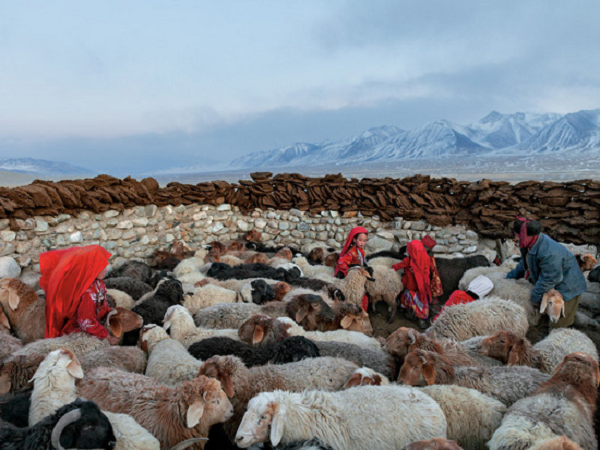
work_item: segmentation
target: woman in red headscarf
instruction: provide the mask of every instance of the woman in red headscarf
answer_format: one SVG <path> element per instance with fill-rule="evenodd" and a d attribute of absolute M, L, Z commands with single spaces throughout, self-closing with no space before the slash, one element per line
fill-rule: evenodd
<path fill-rule="evenodd" d="M 98 245 L 87 246 L 46 252 L 40 255 L 40 268 L 41 272 L 40 285 L 46 293 L 46 321 L 45 338 L 51 338 L 77 332 L 84 332 L 92 335 L 100 339 L 108 338 L 113 341 L 106 328 L 100 323 L 106 316 L 110 310 L 107 299 L 106 288 L 102 280 L 106 272 L 110 255 L 105 249 Z"/>
<path fill-rule="evenodd" d="M 421 241 L 430 257 L 431 261 L 430 280 L 430 284 L 432 296 L 432 303 L 436 303 L 436 299 L 443 294 L 443 288 L 440 276 L 437 267 L 436 263 L 435 258 L 432 254 L 432 249 L 438 244 L 435 240 L 428 235 L 425 235 L 421 240 Z"/>
<path fill-rule="evenodd" d="M 368 236 L 368 231 L 363 227 L 359 226 L 352 229 L 349 233 L 343 248 L 338 259 L 338 261 L 334 271 L 334 276 L 337 278 L 345 278 L 350 267 L 356 265 L 366 266 L 364 250 L 364 245 L 366 244 Z M 368 305 L 368 296 L 364 294 L 361 305 L 364 311 L 367 311 Z"/>
<path fill-rule="evenodd" d="M 427 320 L 429 316 L 429 305 L 432 299 L 431 286 L 430 282 L 431 274 L 431 259 L 421 241 L 413 240 L 407 244 L 407 252 L 409 256 L 405 258 L 399 263 L 392 266 L 395 271 L 404 270 L 402 281 L 405 288 L 401 295 L 401 307 L 406 309 L 408 313 L 413 313 L 419 320 L 419 326 L 423 329 L 427 328 Z"/>

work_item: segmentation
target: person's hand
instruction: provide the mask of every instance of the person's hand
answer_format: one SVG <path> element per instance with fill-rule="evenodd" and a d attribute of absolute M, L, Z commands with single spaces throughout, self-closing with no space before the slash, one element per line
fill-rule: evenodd
<path fill-rule="evenodd" d="M 335 276 L 335 278 L 339 279 L 343 279 L 345 278 L 345 274 L 344 276 L 343 272 L 339 271 Z"/>

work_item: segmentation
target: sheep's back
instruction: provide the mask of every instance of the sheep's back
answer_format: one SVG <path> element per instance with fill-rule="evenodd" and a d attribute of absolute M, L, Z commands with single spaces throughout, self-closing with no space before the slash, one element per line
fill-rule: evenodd
<path fill-rule="evenodd" d="M 65 348 L 73 351 L 78 358 L 82 357 L 86 354 L 110 346 L 108 340 L 104 339 L 99 339 L 86 333 L 73 333 L 68 335 L 55 338 L 45 339 L 33 342 L 26 345 L 20 350 L 16 352 L 13 356 L 37 354 L 42 355 L 46 355 L 51 352 L 60 348 Z"/>
<path fill-rule="evenodd" d="M 392 378 L 395 371 L 395 365 L 392 357 L 383 351 L 376 351 L 362 348 L 356 345 L 352 344 L 333 341 L 314 341 L 319 350 L 321 356 L 325 356 L 343 358 L 356 364 L 360 367 L 368 367 L 384 375 L 388 378 Z"/>
<path fill-rule="evenodd" d="M 582 352 L 591 356 L 598 362 L 598 354 L 596 346 L 590 338 L 580 331 L 574 329 L 564 328 L 554 330 L 544 339 L 536 344 L 533 348 L 541 353 L 543 362 L 544 372 L 552 373 L 557 366 L 561 363 L 566 355 L 576 352 Z"/>
<path fill-rule="evenodd" d="M 157 343 L 154 347 L 148 359 L 145 375 L 150 377 L 162 383 L 170 385 L 190 380 L 198 375 L 202 362 L 190 355 L 180 342 L 171 339 L 167 339 Z"/>
<path fill-rule="evenodd" d="M 79 358 L 82 367 L 85 371 L 104 366 L 129 372 L 140 373 L 144 373 L 147 362 L 147 358 L 145 352 L 138 347 L 126 346 L 112 346 L 99 349 L 86 354 Z"/>
<path fill-rule="evenodd" d="M 226 328 L 238 328 L 248 319 L 254 315 L 261 314 L 261 307 L 258 305 L 243 303 L 235 304 L 220 304 L 208 307 L 196 312 L 193 317 L 195 325 L 199 327 L 223 329 Z"/>

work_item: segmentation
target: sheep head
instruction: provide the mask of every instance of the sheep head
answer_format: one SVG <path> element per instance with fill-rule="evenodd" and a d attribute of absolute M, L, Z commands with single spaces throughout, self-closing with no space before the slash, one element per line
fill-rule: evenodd
<path fill-rule="evenodd" d="M 197 377 L 182 384 L 180 390 L 179 411 L 185 411 L 186 416 L 184 422 L 188 428 L 192 428 L 202 422 L 203 428 L 207 429 L 214 424 L 224 422 L 230 419 L 233 415 L 233 407 L 227 396 L 223 390 L 219 381 L 205 376 L 197 376 Z"/>
<path fill-rule="evenodd" d="M 246 369 L 241 359 L 233 356 L 213 356 L 204 362 L 199 371 L 199 375 L 203 375 L 207 377 L 218 379 L 226 395 L 231 399 L 235 394 L 235 387 L 233 384 L 233 378 L 235 373 L 240 370 Z"/>
<path fill-rule="evenodd" d="M 281 258 L 286 259 L 291 262 L 293 258 L 293 254 L 291 250 L 289 248 L 285 247 L 286 248 L 281 249 L 277 252 L 276 253 L 274 257 L 277 258 Z"/>
<path fill-rule="evenodd" d="M 268 316 L 262 315 L 254 315 L 240 326 L 238 330 L 238 335 L 241 341 L 254 345 L 258 345 L 271 346 L 290 336 L 287 331 L 288 326 Z"/>
<path fill-rule="evenodd" d="M 341 317 L 340 326 L 344 329 L 350 331 L 355 331 L 363 333 L 368 336 L 373 336 L 373 329 L 368 315 L 360 306 L 352 304 L 344 304 L 338 313 Z"/>
<path fill-rule="evenodd" d="M 275 284 L 272 288 L 274 292 L 274 296 L 273 300 L 276 301 L 282 301 L 286 294 L 290 292 L 292 288 L 288 283 L 281 281 Z"/>
<path fill-rule="evenodd" d="M 513 365 L 524 365 L 525 359 L 528 349 L 531 345 L 524 339 L 512 332 L 501 330 L 482 340 L 481 344 L 481 348 L 479 352 L 481 355 L 490 357 L 500 361 L 504 364 Z"/>
<path fill-rule="evenodd" d="M 256 443 L 268 441 L 270 439 L 273 446 L 278 445 L 283 436 L 285 420 L 285 408 L 278 399 L 277 394 L 282 391 L 276 391 L 274 392 L 262 393 L 250 400 L 246 411 L 236 434 L 235 441 L 236 445 L 241 448 L 246 448 Z"/>
<path fill-rule="evenodd" d="M 456 441 L 452 440 L 448 440 L 443 438 L 434 438 L 429 440 L 422 440 L 414 442 L 405 447 L 404 446 L 404 450 L 462 450 L 462 447 L 459 446 Z"/>
<path fill-rule="evenodd" d="M 398 378 L 398 383 L 413 386 L 424 386 L 436 384 L 447 384 L 454 378 L 454 371 L 449 360 L 444 356 L 437 353 L 419 349 L 410 352 L 406 357 Z"/>
<path fill-rule="evenodd" d="M 33 382 L 36 380 L 46 376 L 49 371 L 61 370 L 65 370 L 75 379 L 83 379 L 83 370 L 81 365 L 75 354 L 69 349 L 62 348 L 51 352 L 50 352 L 42 362 L 31 380 Z"/>
<path fill-rule="evenodd" d="M 332 252 L 334 253 L 330 253 L 325 257 L 324 261 L 324 265 L 330 267 L 335 267 L 339 258 L 340 254 L 340 252 Z"/>
<path fill-rule="evenodd" d="M 4 278 L 0 280 L 0 302 L 5 308 L 9 308 L 13 311 L 16 310 L 21 301 L 21 297 L 26 293 L 37 297 L 34 291 L 24 283 L 17 279 L 13 278 Z"/>
<path fill-rule="evenodd" d="M 253 229 L 243 235 L 242 239 L 251 242 L 261 242 L 262 238 L 262 234 L 255 229 Z"/>
<path fill-rule="evenodd" d="M 549 384 L 556 379 L 564 381 L 579 388 L 592 390 L 597 394 L 597 388 L 600 387 L 600 372 L 598 364 L 596 360 L 588 354 L 581 352 L 575 352 L 565 356 L 562 362 L 557 366 L 551 379 L 543 384 Z M 589 404 L 595 404 L 595 400 Z"/>
<path fill-rule="evenodd" d="M 377 386 L 390 384 L 387 378 L 369 368 L 363 367 L 364 368 L 357 369 L 350 377 L 342 388 L 343 390 L 351 388 L 356 386 L 371 385 Z"/>
<path fill-rule="evenodd" d="M 144 352 L 148 353 L 153 347 L 157 343 L 165 339 L 169 339 L 169 335 L 167 333 L 164 328 L 154 324 L 150 324 L 144 326 L 140 332 L 139 340 L 138 342 L 140 347 Z"/>
<path fill-rule="evenodd" d="M 595 266 L 597 263 L 597 259 L 593 256 L 590 254 L 583 254 L 585 255 L 576 254 L 576 259 L 579 266 L 582 272 L 592 270 Z"/>
<path fill-rule="evenodd" d="M 209 250 L 214 250 L 214 249 L 218 250 L 220 254 L 225 254 L 227 251 L 227 247 L 222 243 L 218 241 L 213 241 L 208 244 Z"/>
<path fill-rule="evenodd" d="M 227 247 L 227 251 L 228 253 L 235 252 L 242 252 L 244 249 L 244 247 L 242 243 L 237 241 L 232 241 Z"/>
<path fill-rule="evenodd" d="M 252 264 L 257 263 L 268 264 L 269 260 L 269 259 L 265 254 L 261 253 L 254 253 L 254 254 L 247 258 L 244 262 L 246 264 Z"/>
<path fill-rule="evenodd" d="M 205 263 L 211 263 L 220 262 L 221 260 L 221 253 L 219 249 L 217 248 L 211 248 L 204 260 Z"/>
<path fill-rule="evenodd" d="M 106 321 L 108 328 L 112 335 L 118 338 L 124 333 L 138 329 L 143 326 L 143 318 L 139 315 L 128 309 L 120 307 L 116 307 L 115 309 L 111 310 L 107 316 Z"/>
<path fill-rule="evenodd" d="M 420 332 L 411 328 L 401 327 L 391 334 L 388 337 L 385 343 L 385 351 L 392 355 L 402 359 L 412 350 L 413 350 L 424 337 Z"/>
<path fill-rule="evenodd" d="M 271 301 L 275 298 L 275 294 L 274 290 L 266 281 L 262 279 L 251 281 L 250 285 L 251 291 L 250 300 L 254 303 L 260 305 Z"/>
<path fill-rule="evenodd" d="M 562 296 L 556 289 L 551 289 L 543 295 L 542 301 L 540 307 L 540 313 L 547 312 L 551 322 L 556 323 L 560 318 L 565 316 L 565 311 L 564 300 Z"/>
<path fill-rule="evenodd" d="M 309 252 L 307 259 L 310 262 L 314 263 L 323 264 L 325 257 L 325 249 L 322 247 L 316 247 Z"/>
<path fill-rule="evenodd" d="M 184 307 L 180 305 L 171 305 L 167 310 L 164 317 L 163 322 L 163 329 L 168 330 L 174 321 L 182 320 L 189 323 L 190 321 L 193 325 L 193 319 L 188 310 Z"/>

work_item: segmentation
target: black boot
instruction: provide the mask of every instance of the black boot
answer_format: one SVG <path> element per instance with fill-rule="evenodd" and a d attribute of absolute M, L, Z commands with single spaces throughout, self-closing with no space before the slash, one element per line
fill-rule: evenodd
<path fill-rule="evenodd" d="M 418 320 L 419 328 L 423 330 L 428 328 L 428 320 L 426 319 L 420 319 Z"/>
<path fill-rule="evenodd" d="M 414 320 L 416 317 L 412 309 L 406 309 L 404 313 L 405 318 L 409 320 Z"/>

